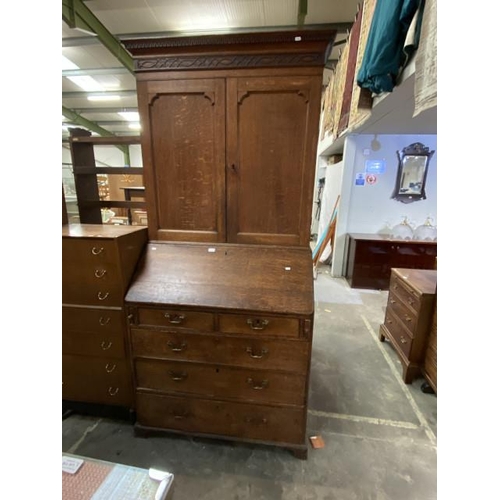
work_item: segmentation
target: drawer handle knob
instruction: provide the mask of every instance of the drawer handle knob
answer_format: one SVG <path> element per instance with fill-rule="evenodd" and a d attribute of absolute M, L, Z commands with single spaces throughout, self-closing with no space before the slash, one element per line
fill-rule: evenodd
<path fill-rule="evenodd" d="M 110 317 L 104 318 L 105 317 L 100 317 L 99 319 L 99 323 L 101 326 L 105 326 L 105 325 L 109 324 L 109 323 L 111 319 Z"/>
<path fill-rule="evenodd" d="M 409 305 L 413 305 L 414 303 L 414 299 L 413 301 L 410 297 L 407 301 Z"/>
<path fill-rule="evenodd" d="M 186 379 L 188 375 L 186 372 L 176 372 L 170 371 L 168 372 L 172 380 L 178 382 L 178 381 L 182 381 Z"/>
<path fill-rule="evenodd" d="M 258 417 L 257 418 L 253 417 L 245 417 L 245 422 L 248 423 L 256 425 L 263 424 L 267 424 L 267 420 L 266 418 Z"/>
<path fill-rule="evenodd" d="M 103 269 L 99 270 L 100 269 L 96 269 L 94 275 L 98 279 L 103 277 L 106 273 L 107 271 Z"/>
<path fill-rule="evenodd" d="M 256 318 L 252 318 L 254 319 L 248 319 L 246 324 L 250 325 L 250 328 L 254 330 L 262 330 L 269 324 L 268 320 Z"/>
<path fill-rule="evenodd" d="M 406 344 L 407 342 L 407 340 L 402 336 L 401 335 L 400 340 L 402 344 Z"/>
<path fill-rule="evenodd" d="M 388 319 L 387 322 L 388 324 L 392 324 L 393 323 L 392 320 Z"/>
<path fill-rule="evenodd" d="M 180 352 L 184 350 L 187 346 L 187 344 L 183 342 L 179 345 L 175 343 L 172 341 L 168 341 L 167 344 L 171 349 L 174 352 Z"/>
<path fill-rule="evenodd" d="M 114 364 L 111 366 L 108 362 L 105 367 L 106 372 L 109 373 L 113 372 L 115 370 L 116 366 L 116 364 Z"/>
<path fill-rule="evenodd" d="M 391 299 L 390 302 L 391 304 L 395 304 L 397 302 L 395 300 Z"/>
<path fill-rule="evenodd" d="M 107 345 L 105 341 L 104 340 L 102 343 L 101 341 L 101 346 L 102 350 L 107 350 L 112 347 L 112 342 L 110 341 L 108 341 Z"/>
<path fill-rule="evenodd" d="M 93 247 L 91 251 L 92 254 L 94 255 L 98 255 L 103 252 L 104 248 L 103 247 L 97 248 L 98 247 Z"/>
<path fill-rule="evenodd" d="M 185 318 L 185 316 L 181 314 L 173 314 L 165 313 L 164 315 L 167 320 L 172 324 L 180 324 Z"/>
<path fill-rule="evenodd" d="M 105 300 L 109 295 L 109 292 L 106 292 L 104 293 L 100 291 L 98 293 L 98 299 L 101 301 Z"/>
<path fill-rule="evenodd" d="M 117 387 L 115 388 L 109 387 L 108 392 L 110 396 L 114 396 L 119 392 L 119 388 Z"/>
<path fill-rule="evenodd" d="M 250 357 L 254 359 L 260 359 L 267 355 L 269 351 L 268 350 L 267 348 L 263 348 L 260 350 L 260 354 L 256 353 L 253 348 L 254 347 L 247 347 L 246 350 Z"/>
<path fill-rule="evenodd" d="M 266 379 L 262 380 L 260 383 L 254 382 L 255 381 L 251 378 L 249 378 L 248 377 L 247 382 L 254 390 L 261 390 L 265 389 L 268 385 L 268 380 Z"/>
<path fill-rule="evenodd" d="M 411 322 L 412 320 L 412 318 L 407 315 L 405 315 L 405 319 L 407 322 Z"/>

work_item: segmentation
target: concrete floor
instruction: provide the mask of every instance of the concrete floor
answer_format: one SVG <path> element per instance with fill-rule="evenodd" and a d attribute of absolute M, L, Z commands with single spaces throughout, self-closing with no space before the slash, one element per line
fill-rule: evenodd
<path fill-rule="evenodd" d="M 134 436 L 132 424 L 126 421 L 73 414 L 62 422 L 63 452 L 146 468 L 154 467 L 175 473 L 173 500 L 413 500 L 429 500 L 437 498 L 436 450 L 437 432 L 437 395 L 423 393 L 420 388 L 424 379 L 417 379 L 410 386 L 402 383 L 400 362 L 388 342 L 380 343 L 377 337 L 379 326 L 383 321 L 388 292 L 352 290 L 343 279 L 331 278 L 326 267 L 320 269 L 315 284 L 316 309 L 309 399 L 308 436 L 321 435 L 326 445 L 321 450 L 310 447 L 307 461 L 295 459 L 288 451 L 277 448 L 175 436 L 140 438 Z"/>

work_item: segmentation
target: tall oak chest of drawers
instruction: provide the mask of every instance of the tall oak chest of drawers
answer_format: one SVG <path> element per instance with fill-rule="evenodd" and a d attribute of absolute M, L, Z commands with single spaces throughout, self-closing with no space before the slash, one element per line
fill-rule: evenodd
<path fill-rule="evenodd" d="M 136 431 L 142 433 L 159 430 L 279 445 L 289 449 L 304 459 L 308 452 L 305 437 L 308 385 L 314 308 L 311 251 L 305 248 L 261 247 L 253 245 L 149 242 L 125 299 L 128 319 L 137 416 Z"/>
<path fill-rule="evenodd" d="M 62 373 L 63 380 L 62 393 L 63 400 L 81 402 L 133 407 L 131 381 L 126 342 L 126 320 L 124 314 L 123 299 L 138 260 L 147 240 L 147 228 L 81 224 L 63 225 L 62 234 Z"/>
<path fill-rule="evenodd" d="M 403 381 L 408 384 L 412 382 L 414 378 L 422 372 L 425 351 L 430 333 L 432 316 L 435 309 L 437 278 L 437 270 L 392 268 L 388 299 L 384 323 L 380 327 L 379 337 L 382 342 L 387 337 L 400 357 L 403 367 Z"/>

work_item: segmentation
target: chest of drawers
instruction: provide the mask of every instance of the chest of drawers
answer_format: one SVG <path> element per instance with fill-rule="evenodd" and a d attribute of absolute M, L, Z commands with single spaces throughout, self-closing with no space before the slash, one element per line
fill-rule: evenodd
<path fill-rule="evenodd" d="M 422 366 L 429 335 L 436 297 L 437 271 L 433 270 L 424 270 L 397 268 L 392 268 L 388 298 L 384 323 L 380 327 L 379 337 L 381 341 L 389 339 L 399 356 L 403 367 L 403 381 L 408 384 L 412 382 L 414 378 L 422 372 Z"/>
<path fill-rule="evenodd" d="M 291 449 L 297 456 L 306 457 L 306 416 L 314 306 L 311 252 L 306 248 L 260 247 L 249 245 L 149 242 L 125 298 L 129 323 L 129 334 L 137 416 L 136 432 L 159 430 L 279 445 Z"/>
<path fill-rule="evenodd" d="M 101 225 L 74 224 L 62 227 L 62 374 L 63 378 L 62 395 L 64 400 L 71 401 L 115 405 L 132 408 L 133 402 L 126 336 L 126 321 L 124 315 L 123 299 L 138 260 L 146 242 L 147 232 L 146 228 L 130 228 Z"/>

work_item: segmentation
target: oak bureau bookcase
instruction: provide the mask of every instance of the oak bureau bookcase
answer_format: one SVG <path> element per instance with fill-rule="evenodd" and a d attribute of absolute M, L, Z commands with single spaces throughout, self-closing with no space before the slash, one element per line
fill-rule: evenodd
<path fill-rule="evenodd" d="M 314 307 L 310 228 L 324 65 L 335 35 L 335 30 L 307 30 L 124 40 L 124 45 L 134 58 L 142 133 L 141 139 L 148 220 L 149 241 L 126 297 L 138 432 L 159 430 L 283 445 L 302 457 L 307 456 L 306 435 L 307 400 Z"/>

